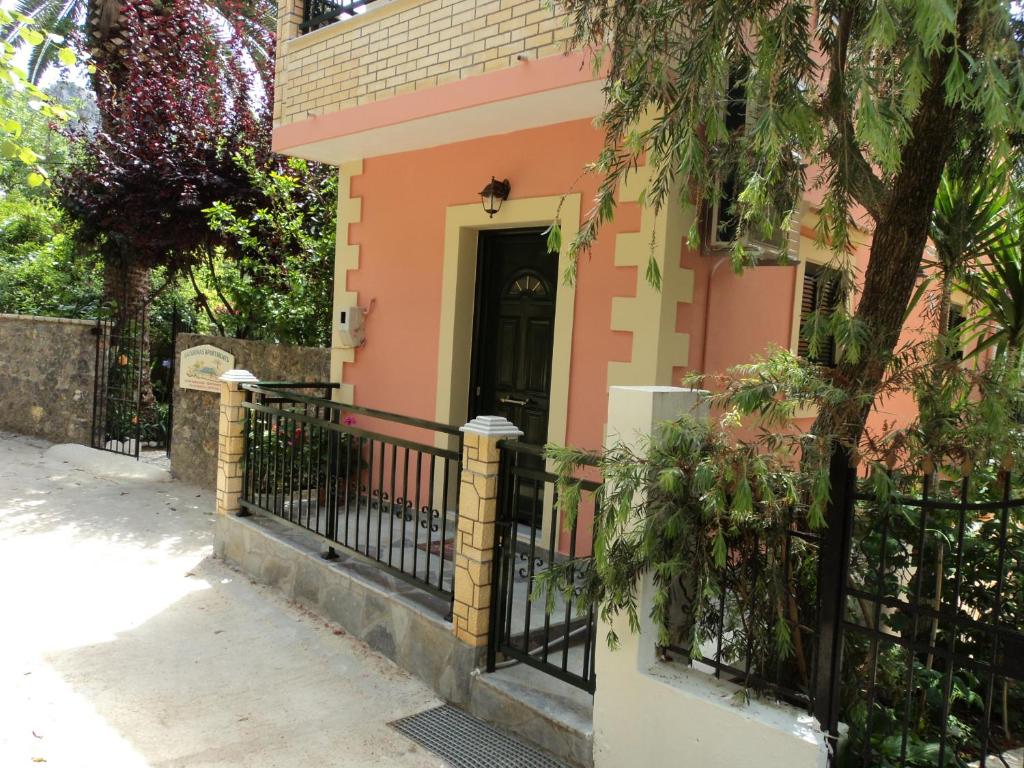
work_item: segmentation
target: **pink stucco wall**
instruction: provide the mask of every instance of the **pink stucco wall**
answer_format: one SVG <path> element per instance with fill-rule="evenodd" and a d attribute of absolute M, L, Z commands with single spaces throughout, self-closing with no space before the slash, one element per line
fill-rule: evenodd
<path fill-rule="evenodd" d="M 352 180 L 352 194 L 362 198 L 361 222 L 351 225 L 350 242 L 360 245 L 360 269 L 349 274 L 347 288 L 358 292 L 362 304 L 377 300 L 367 323 L 367 345 L 357 351 L 355 364 L 345 366 L 345 381 L 354 385 L 355 403 L 432 419 L 435 412 L 445 216 L 447 206 L 479 203 L 478 191 L 492 175 L 511 179 L 514 197 L 525 198 L 561 194 L 569 189 L 585 163 L 599 152 L 601 137 L 587 120 L 408 153 L 366 159 L 362 174 Z M 612 296 L 635 294 L 635 270 L 613 267 L 614 234 L 639 229 L 639 212 L 636 204 L 625 204 L 581 267 L 576 293 L 567 436 L 571 444 L 599 447 L 606 403 L 607 361 L 630 359 L 630 334 L 610 331 Z M 585 208 L 595 191 L 595 180 L 586 178 L 580 185 Z"/>
<path fill-rule="evenodd" d="M 513 198 L 558 195 L 571 189 L 585 163 L 597 156 L 602 138 L 589 121 L 579 121 L 422 150 L 365 159 L 362 174 L 352 179 L 352 194 L 362 199 L 361 222 L 351 225 L 350 242 L 360 245 L 360 269 L 349 274 L 347 288 L 358 292 L 360 304 L 376 303 L 367 321 L 368 344 L 357 351 L 355 363 L 345 366 L 345 381 L 354 385 L 355 403 L 429 419 L 435 415 L 445 216 L 447 206 L 480 202 L 477 192 L 492 175 L 511 179 Z M 695 272 L 693 303 L 679 303 L 676 330 L 690 334 L 689 366 L 673 371 L 674 384 L 688 371 L 720 372 L 774 346 L 790 347 L 796 271 L 793 267 L 761 267 L 735 276 L 727 262 L 715 269 L 718 260 L 694 254 L 684 246 L 680 263 Z M 585 447 L 600 446 L 607 403 L 607 363 L 630 360 L 632 334 L 610 330 L 612 297 L 635 295 L 636 269 L 613 266 L 615 233 L 637 231 L 641 222 L 637 204 L 621 204 L 590 255 L 583 258 L 577 283 L 571 367 L 567 443 Z M 906 398 L 881 404 L 883 413 L 873 419 L 905 422 L 913 408 Z M 577 182 L 585 214 L 596 188 L 596 180 L 588 177 Z M 857 251 L 859 269 L 866 265 L 866 248 Z"/>

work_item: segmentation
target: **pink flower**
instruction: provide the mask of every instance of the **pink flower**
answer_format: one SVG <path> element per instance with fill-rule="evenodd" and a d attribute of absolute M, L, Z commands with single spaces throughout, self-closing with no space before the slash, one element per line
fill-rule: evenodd
<path fill-rule="evenodd" d="M 346 415 L 343 419 L 343 424 L 350 426 L 355 425 L 356 421 L 355 417 L 351 415 Z"/>

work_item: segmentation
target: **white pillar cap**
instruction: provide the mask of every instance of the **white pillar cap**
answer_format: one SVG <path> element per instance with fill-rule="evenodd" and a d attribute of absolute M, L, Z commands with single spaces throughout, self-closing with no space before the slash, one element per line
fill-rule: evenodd
<path fill-rule="evenodd" d="M 218 379 L 223 382 L 240 383 L 256 383 L 260 380 L 249 371 L 242 369 L 231 369 L 222 374 Z"/>
<path fill-rule="evenodd" d="M 521 437 L 524 433 L 506 418 L 498 416 L 478 416 L 460 428 L 460 431 L 491 438 L 498 438 L 513 439 Z"/>

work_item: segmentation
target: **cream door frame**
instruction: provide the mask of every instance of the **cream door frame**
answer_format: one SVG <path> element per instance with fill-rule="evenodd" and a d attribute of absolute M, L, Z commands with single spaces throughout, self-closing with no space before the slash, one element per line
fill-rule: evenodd
<path fill-rule="evenodd" d="M 551 225 L 557 214 L 562 232 L 562 247 L 558 257 L 558 268 L 547 442 L 565 446 L 566 440 L 576 285 L 563 279 L 570 264 L 568 248 L 579 230 L 581 197 L 579 193 L 564 196 L 552 196 L 507 200 L 492 219 L 479 203 L 451 206 L 446 211 L 436 397 L 435 420 L 442 423 L 461 424 L 467 420 L 473 348 L 473 325 L 475 310 L 478 242 L 480 231 Z M 541 529 L 537 535 L 540 541 L 548 542 L 553 520 L 553 489 L 545 488 Z M 447 437 L 439 434 L 439 441 L 445 442 Z"/>
<path fill-rule="evenodd" d="M 439 339 L 435 421 L 459 425 L 467 421 L 473 336 L 472 330 L 475 308 L 478 239 L 480 231 L 550 225 L 558 213 L 562 230 L 562 248 L 558 256 L 559 280 L 556 295 L 548 432 L 548 442 L 564 445 L 566 438 L 575 297 L 575 284 L 568 284 L 563 278 L 569 265 L 568 246 L 579 230 L 581 199 L 578 193 L 565 196 L 552 196 L 507 200 L 492 219 L 478 203 L 448 207 L 446 212 Z"/>

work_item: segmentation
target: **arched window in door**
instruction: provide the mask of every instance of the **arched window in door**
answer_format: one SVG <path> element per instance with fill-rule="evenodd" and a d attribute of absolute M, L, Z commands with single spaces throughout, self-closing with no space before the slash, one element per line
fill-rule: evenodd
<path fill-rule="evenodd" d="M 536 299 L 545 299 L 550 297 L 551 291 L 547 282 L 536 270 L 523 270 L 513 276 L 506 286 L 502 299 L 519 299 L 525 297 Z"/>

